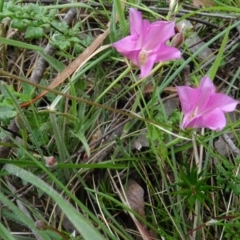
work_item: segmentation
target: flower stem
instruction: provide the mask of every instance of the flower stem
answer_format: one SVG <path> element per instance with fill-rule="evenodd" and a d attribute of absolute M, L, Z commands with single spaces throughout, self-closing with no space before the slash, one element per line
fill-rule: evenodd
<path fill-rule="evenodd" d="M 196 165 L 198 168 L 198 173 L 201 172 L 201 169 L 199 165 L 200 164 L 200 160 L 197 147 L 196 140 L 196 136 L 195 138 L 196 132 L 194 132 L 192 136 L 192 140 L 194 152 L 194 156 Z"/>
<path fill-rule="evenodd" d="M 139 80 L 130 86 L 129 90 L 130 90 L 141 84 L 142 82 L 146 80 L 148 76 L 146 77 L 144 77 Z M 151 74 L 155 73 L 157 71 L 164 65 L 166 65 L 166 62 L 162 62 L 158 64 L 151 72 Z"/>
<path fill-rule="evenodd" d="M 203 151 L 203 147 L 202 143 L 200 146 L 199 153 L 198 152 L 196 140 L 196 132 L 194 132 L 192 136 L 193 148 L 194 150 L 195 162 L 198 169 L 198 173 L 200 173 L 202 171 L 202 167 Z M 194 218 L 193 229 L 197 229 L 196 228 L 198 224 L 198 219 L 200 207 L 200 203 L 197 198 L 195 201 L 195 209 Z M 191 239 L 196 239 L 196 231 L 193 232 L 193 238 Z M 204 128 L 202 128 L 201 131 L 201 135 L 205 134 L 204 133 Z"/>
<path fill-rule="evenodd" d="M 194 156 L 196 165 L 198 168 L 198 173 L 202 171 L 201 170 L 199 167 L 200 160 L 199 157 L 196 141 L 196 132 L 194 131 L 192 135 L 192 140 L 194 152 Z M 193 229 L 195 229 L 197 227 L 198 221 L 199 203 L 197 199 L 196 198 L 195 202 L 194 217 L 193 225 Z M 196 238 L 196 231 L 194 231 L 193 234 L 192 239 L 195 240 Z"/>

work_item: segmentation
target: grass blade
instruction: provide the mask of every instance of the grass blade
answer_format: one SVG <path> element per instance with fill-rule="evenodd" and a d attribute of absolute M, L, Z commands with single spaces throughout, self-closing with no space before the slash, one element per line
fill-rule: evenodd
<path fill-rule="evenodd" d="M 31 173 L 11 164 L 5 164 L 4 169 L 10 173 L 10 174 L 15 175 L 28 182 L 32 184 L 50 196 L 58 205 L 68 218 L 82 235 L 85 239 L 103 240 L 104 239 L 96 229 L 84 218 L 82 214 L 76 211 L 77 210 L 65 200 L 50 186 L 36 176 Z"/>

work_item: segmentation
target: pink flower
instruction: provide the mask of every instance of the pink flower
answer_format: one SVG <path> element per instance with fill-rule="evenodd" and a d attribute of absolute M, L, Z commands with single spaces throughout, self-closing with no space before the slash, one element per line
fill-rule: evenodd
<path fill-rule="evenodd" d="M 183 86 L 177 87 L 177 90 L 181 104 L 184 117 L 181 126 L 182 129 L 187 128 L 207 128 L 219 131 L 223 129 L 226 125 L 226 119 L 224 113 L 234 111 L 238 103 L 239 102 L 226 95 L 221 93 L 216 93 L 216 89 L 213 84 L 213 83 L 209 77 L 203 77 L 198 88 L 194 88 Z"/>
<path fill-rule="evenodd" d="M 151 24 L 148 20 L 143 20 L 141 12 L 137 11 L 136 9 L 130 8 L 130 35 L 114 43 L 113 47 L 124 56 L 131 60 L 134 64 L 140 67 L 141 71 L 140 77 L 145 77 L 149 75 L 154 64 L 154 63 L 166 61 L 182 57 L 181 54 L 177 48 L 165 45 L 166 43 L 175 33 L 174 26 L 175 28 L 175 24 L 172 20 L 171 22 L 165 21 L 157 21 Z"/>

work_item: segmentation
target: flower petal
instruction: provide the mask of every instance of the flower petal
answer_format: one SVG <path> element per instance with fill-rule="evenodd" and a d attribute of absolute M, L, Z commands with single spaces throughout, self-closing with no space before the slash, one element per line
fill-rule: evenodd
<path fill-rule="evenodd" d="M 142 13 L 135 9 L 134 8 L 130 8 L 129 11 L 130 11 L 129 15 L 130 13 L 130 31 L 131 35 L 135 35 L 136 34 L 138 35 L 142 35 Z"/>
<path fill-rule="evenodd" d="M 139 59 L 139 54 L 141 50 L 142 49 L 136 48 L 136 41 L 138 38 L 136 35 L 134 36 L 128 36 L 112 44 L 115 49 L 124 56 L 130 60 L 136 65 L 140 66 Z"/>
<path fill-rule="evenodd" d="M 208 93 L 209 95 L 216 92 L 216 89 L 214 85 L 212 80 L 207 76 L 203 77 L 200 81 L 200 83 L 199 88 L 203 90 L 204 91 L 208 91 Z"/>
<path fill-rule="evenodd" d="M 221 131 L 226 125 L 226 119 L 224 114 L 220 109 L 216 108 L 215 110 L 211 111 L 211 113 L 206 116 L 204 114 L 204 117 L 205 127 L 210 129 L 212 130 Z"/>
<path fill-rule="evenodd" d="M 131 35 L 129 36 L 128 36 L 112 44 L 112 45 L 119 53 L 123 54 L 123 52 L 131 52 L 129 51 L 135 50 L 138 38 L 138 36 L 136 35 Z"/>
<path fill-rule="evenodd" d="M 207 115 L 200 115 L 190 120 L 190 114 L 186 114 L 184 117 L 181 127 L 182 129 L 187 128 L 210 128 L 208 129 L 219 131 L 223 129 L 226 125 L 226 119 L 224 113 L 219 109 L 215 109 Z"/>
<path fill-rule="evenodd" d="M 239 102 L 232 98 L 224 94 L 218 93 L 211 95 L 208 102 L 209 107 L 208 111 L 212 109 L 218 108 L 225 112 L 229 112 L 234 111 L 236 107 Z"/>
<path fill-rule="evenodd" d="M 209 103 L 209 100 L 211 96 L 215 94 L 216 89 L 212 81 L 209 77 L 203 77 L 200 82 L 200 84 L 198 88 L 201 92 L 200 96 L 199 97 L 197 102 L 196 103 L 197 109 L 198 107 L 198 112 L 199 114 L 203 114 L 205 112 L 210 110 L 210 111 L 214 109 L 214 107 L 213 109 Z"/>
<path fill-rule="evenodd" d="M 226 125 L 226 120 L 224 112 L 229 112 L 234 111 L 236 107 L 239 102 L 228 96 L 224 94 L 219 93 L 215 93 L 216 89 L 213 83 L 209 77 L 203 77 L 198 88 L 194 89 L 187 87 L 177 87 L 177 89 L 181 103 L 184 115 L 183 122 L 182 120 L 181 128 L 207 128 L 219 131 L 223 129 Z M 188 98 L 192 102 L 190 103 L 188 102 Z"/>
<path fill-rule="evenodd" d="M 173 21 L 157 21 L 151 24 L 152 28 L 155 25 L 157 25 L 161 32 L 162 33 L 158 33 L 161 34 L 161 38 L 160 38 L 162 42 L 166 42 L 168 40 L 173 36 L 175 35 L 175 22 Z"/>
<path fill-rule="evenodd" d="M 181 104 L 182 110 L 184 114 L 185 115 L 192 112 L 196 106 L 196 104 L 198 100 L 201 93 L 202 92 L 198 89 L 195 89 L 190 87 L 184 86 L 180 86 L 176 88 L 178 89 L 177 90 Z"/>
<path fill-rule="evenodd" d="M 139 60 L 139 58 L 140 50 L 135 50 L 130 52 L 129 52 L 124 55 L 125 56 L 137 66 L 141 67 L 139 66 L 141 66 Z"/>
<path fill-rule="evenodd" d="M 161 44 L 165 44 L 167 40 L 169 40 L 175 33 L 174 29 L 175 23 L 173 22 L 161 21 L 157 21 L 148 26 L 148 28 L 144 27 L 143 32 L 144 37 L 143 42 L 143 49 L 147 51 L 154 51 L 156 47 L 158 49 Z"/>
<path fill-rule="evenodd" d="M 136 47 L 138 48 L 142 48 L 144 39 L 144 37 L 146 34 L 150 26 L 150 22 L 146 20 L 142 20 L 141 30 L 141 34 L 137 36 L 139 36 L 139 37 L 137 41 Z"/>
<path fill-rule="evenodd" d="M 189 114 L 186 114 L 183 119 L 181 126 L 182 129 L 189 128 L 199 128 L 206 127 L 205 124 L 203 117 L 201 115 L 192 119 L 190 116 L 190 112 Z"/>
<path fill-rule="evenodd" d="M 142 78 L 148 76 L 150 73 L 156 60 L 156 55 L 151 55 L 151 57 L 150 55 L 144 65 L 142 65 L 140 66 L 141 72 L 140 77 Z"/>
<path fill-rule="evenodd" d="M 177 48 L 164 45 L 161 45 L 157 50 L 155 53 L 157 54 L 156 62 L 162 62 L 171 60 L 181 58 L 181 53 Z"/>

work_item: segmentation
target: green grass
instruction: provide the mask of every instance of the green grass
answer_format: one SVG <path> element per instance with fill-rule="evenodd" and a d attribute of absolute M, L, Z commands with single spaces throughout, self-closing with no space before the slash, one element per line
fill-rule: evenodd
<path fill-rule="evenodd" d="M 201 19 L 207 23 L 194 23 L 194 28 L 186 33 L 185 39 L 195 30 L 204 43 L 195 52 L 191 52 L 190 46 L 184 43 L 180 48 L 183 58 L 172 62 L 156 64 L 149 77 L 139 80 L 139 71 L 108 45 L 129 34 L 128 7 L 135 7 L 142 11 L 145 19 L 153 21 L 158 20 L 162 16 L 169 19 L 169 15 L 163 11 L 166 7 L 165 3 L 133 1 L 124 4 L 121 0 L 78 3 L 41 5 L 31 4 L 1 2 L 0 69 L 1 78 L 0 91 L 0 143 L 1 187 L 0 196 L 1 238 L 6 239 L 95 239 L 122 239 L 127 240 L 140 239 L 193 240 L 239 239 L 240 217 L 239 200 L 240 168 L 239 149 L 239 111 L 227 116 L 228 124 L 221 132 L 180 129 L 182 114 L 175 87 L 186 84 L 195 85 L 206 74 L 212 77 L 217 89 L 239 100 L 239 57 L 240 43 L 236 40 L 240 33 L 235 27 L 239 26 L 240 6 L 239 1 L 214 1 L 215 5 L 197 9 L 188 8 L 190 1 L 182 1 L 185 10 L 177 21 L 192 18 Z M 87 47 L 91 47 L 94 40 L 106 30 L 110 20 L 109 32 L 104 40 L 99 39 L 98 53 L 89 55 L 81 64 L 79 68 L 69 64 L 80 56 Z M 37 60 L 40 56 L 47 61 L 48 66 L 40 78 L 40 83 L 30 78 Z M 77 15 L 68 27 L 62 24 L 61 17 L 71 8 L 77 9 Z M 29 101 L 45 90 L 49 90 L 46 95 L 26 108 L 21 108 L 21 104 Z M 207 46 L 214 53 L 211 60 L 198 58 Z M 51 56 L 42 51 L 48 42 L 57 48 Z M 11 120 L 16 120 L 19 130 L 14 134 L 7 129 Z M 46 157 L 52 157 L 57 161 L 57 165 L 51 168 L 46 166 Z M 49 89 L 50 82 L 58 76 L 63 81 L 55 87 Z M 11 22 L 19 20 L 18 31 L 10 31 Z M 2 147 L 11 147 L 11 151 L 5 156 Z M 40 229 L 35 225 L 37 221 L 43 222 L 44 229 Z M 60 73 L 67 70 L 71 73 L 66 78 Z M 219 26 L 216 30 L 208 22 Z M 26 24 L 31 18 L 30 29 Z M 44 24 L 41 19 L 45 19 L 48 25 Z M 23 15 L 23 9 L 29 15 Z M 24 35 L 28 31 L 31 37 Z M 228 140 L 229 135 L 233 143 Z"/>

